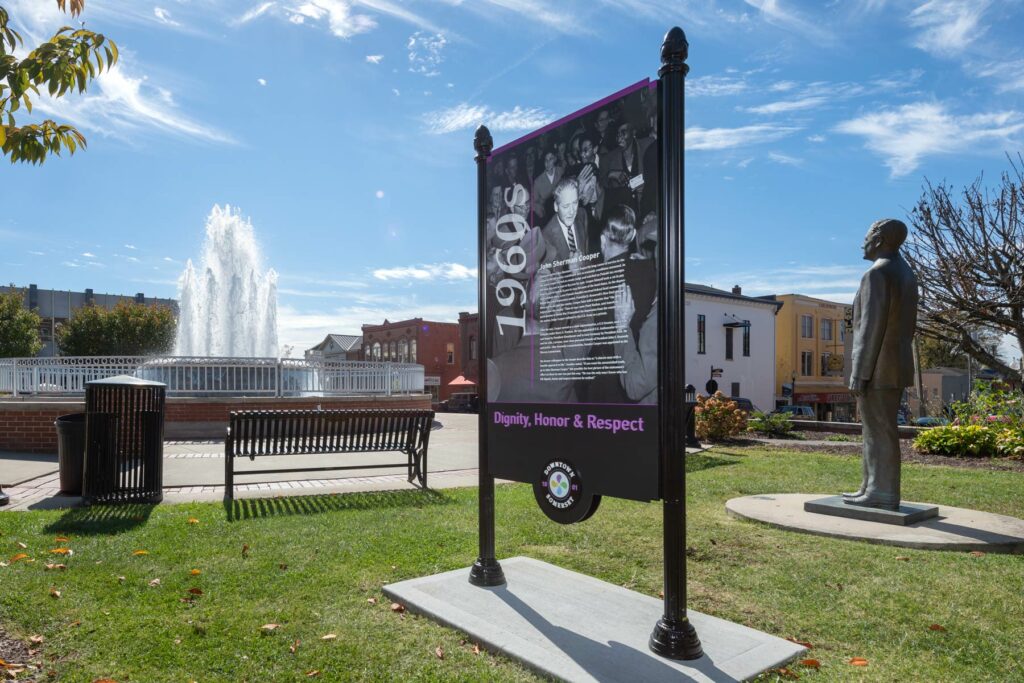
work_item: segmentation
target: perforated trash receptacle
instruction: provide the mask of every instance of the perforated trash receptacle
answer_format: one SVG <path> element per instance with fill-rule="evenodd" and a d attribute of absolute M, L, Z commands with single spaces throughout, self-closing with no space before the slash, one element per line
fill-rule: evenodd
<path fill-rule="evenodd" d="M 83 483 L 83 497 L 86 503 L 153 503 L 162 501 L 162 463 L 166 384 L 128 376 L 119 376 L 86 383 L 86 450 Z"/>

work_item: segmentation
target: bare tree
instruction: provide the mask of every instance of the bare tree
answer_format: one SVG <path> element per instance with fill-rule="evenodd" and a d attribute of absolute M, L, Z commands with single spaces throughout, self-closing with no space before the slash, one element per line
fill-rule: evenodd
<path fill-rule="evenodd" d="M 905 254 L 917 276 L 921 292 L 919 327 L 923 335 L 957 346 L 977 361 L 999 371 L 1009 378 L 1021 381 L 1021 371 L 1000 359 L 992 341 L 1010 334 L 1024 349 L 1024 160 L 1019 153 L 1016 160 L 1008 156 L 1012 171 L 1003 172 L 998 188 L 984 188 L 980 177 L 957 196 L 947 184 L 933 186 L 929 181 L 910 216 L 913 232 L 905 247 Z"/>

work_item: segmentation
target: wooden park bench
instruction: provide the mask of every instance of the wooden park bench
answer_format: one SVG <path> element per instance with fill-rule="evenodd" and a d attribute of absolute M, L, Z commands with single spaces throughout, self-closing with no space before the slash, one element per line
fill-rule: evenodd
<path fill-rule="evenodd" d="M 407 467 L 409 481 L 416 479 L 422 488 L 427 487 L 427 450 L 434 412 L 429 410 L 396 409 L 392 410 L 354 409 L 350 410 L 276 410 L 231 412 L 225 443 L 225 499 L 232 502 L 235 473 L 234 458 L 246 457 L 254 461 L 257 456 L 280 456 L 326 454 L 356 452 L 383 452 L 396 451 L 406 454 L 406 462 L 380 464 L 250 470 L 238 471 L 239 475 L 271 474 L 394 467 Z"/>

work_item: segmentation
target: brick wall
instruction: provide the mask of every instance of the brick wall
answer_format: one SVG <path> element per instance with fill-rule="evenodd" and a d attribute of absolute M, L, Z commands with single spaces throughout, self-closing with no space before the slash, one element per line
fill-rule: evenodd
<path fill-rule="evenodd" d="M 403 408 L 430 409 L 430 398 L 425 395 L 383 397 L 312 397 L 288 399 L 270 398 L 168 398 L 164 436 L 177 439 L 223 437 L 227 425 L 228 415 L 232 410 L 292 410 L 361 408 Z M 56 430 L 53 423 L 58 416 L 84 411 L 84 401 L 55 401 L 9 399 L 0 401 L 0 452 L 55 453 L 57 449 Z"/>

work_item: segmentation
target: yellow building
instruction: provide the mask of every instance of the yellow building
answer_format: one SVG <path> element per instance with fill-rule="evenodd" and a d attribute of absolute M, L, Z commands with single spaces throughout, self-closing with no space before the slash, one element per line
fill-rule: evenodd
<path fill-rule="evenodd" d="M 776 322 L 776 405 L 796 404 L 812 406 L 819 420 L 849 421 L 854 419 L 855 401 L 844 380 L 844 360 L 848 355 L 848 322 L 852 317 L 852 305 L 833 302 L 797 294 L 775 295 L 784 304 L 778 314 Z"/>

